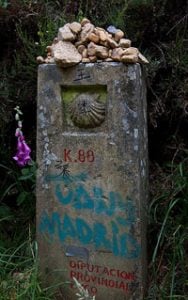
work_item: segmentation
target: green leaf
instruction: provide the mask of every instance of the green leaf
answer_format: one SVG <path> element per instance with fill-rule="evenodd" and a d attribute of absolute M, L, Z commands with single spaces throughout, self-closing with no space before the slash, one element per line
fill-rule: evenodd
<path fill-rule="evenodd" d="M 30 174 L 24 175 L 19 177 L 19 180 L 23 181 L 29 179 L 33 177 L 33 173 L 28 173 Z"/>
<path fill-rule="evenodd" d="M 17 198 L 17 205 L 21 205 L 27 198 L 29 193 L 24 191 L 22 192 L 21 192 Z"/>
<path fill-rule="evenodd" d="M 11 209 L 6 205 L 4 204 L 0 206 L 0 221 L 9 220 L 13 217 L 12 216 Z"/>

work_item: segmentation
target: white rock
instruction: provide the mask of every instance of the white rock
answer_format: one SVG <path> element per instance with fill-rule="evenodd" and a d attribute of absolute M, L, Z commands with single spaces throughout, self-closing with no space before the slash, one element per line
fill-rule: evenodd
<path fill-rule="evenodd" d="M 80 23 L 81 23 L 81 26 L 83 26 L 88 23 L 91 23 L 89 19 L 85 18 L 84 17 Z"/>
<path fill-rule="evenodd" d="M 150 63 L 149 62 L 144 55 L 142 55 L 139 51 L 138 58 L 138 62 L 146 64 Z"/>
<path fill-rule="evenodd" d="M 97 61 L 97 57 L 95 56 L 90 56 L 89 58 L 90 62 L 96 62 Z"/>
<path fill-rule="evenodd" d="M 114 37 L 115 41 L 117 42 L 121 41 L 119 40 L 124 37 L 124 32 L 121 30 L 117 30 Z"/>
<path fill-rule="evenodd" d="M 82 53 L 82 58 L 87 58 L 88 56 L 88 50 L 86 49 L 84 49 Z"/>
<path fill-rule="evenodd" d="M 90 63 L 90 59 L 88 58 L 82 58 L 82 62 L 85 63 Z"/>
<path fill-rule="evenodd" d="M 98 35 L 94 33 L 90 33 L 88 36 L 89 40 L 97 44 L 99 41 L 99 36 Z"/>
<path fill-rule="evenodd" d="M 68 67 L 77 64 L 82 60 L 82 56 L 81 55 L 77 50 L 75 46 L 70 42 L 62 41 L 57 42 L 59 43 L 52 44 L 52 54 L 56 63 L 60 66 L 63 67 Z"/>
<path fill-rule="evenodd" d="M 74 34 L 78 34 L 81 30 L 81 26 L 82 27 L 80 23 L 76 22 L 71 22 L 73 23 L 69 24 L 69 27 Z"/>
<path fill-rule="evenodd" d="M 103 46 L 100 46 L 96 45 L 96 55 L 98 58 L 105 59 L 109 56 L 109 49 Z"/>
<path fill-rule="evenodd" d="M 88 44 L 87 50 L 88 48 L 88 55 L 91 56 L 95 56 L 96 54 L 96 47 L 95 43 L 91 42 Z"/>
<path fill-rule="evenodd" d="M 119 45 L 119 46 L 123 48 L 127 48 L 131 47 L 131 40 L 123 38 L 121 40 L 120 38 Z"/>
<path fill-rule="evenodd" d="M 123 53 L 123 49 L 119 47 L 114 49 L 113 49 L 111 54 L 111 58 L 115 61 L 121 61 L 121 57 Z"/>
<path fill-rule="evenodd" d="M 132 54 L 128 55 L 124 55 L 121 57 L 121 61 L 125 63 L 137 63 L 138 61 L 138 55 Z"/>
<path fill-rule="evenodd" d="M 80 54 L 84 53 L 82 52 L 87 48 L 82 44 L 78 46 L 77 49 Z"/>
<path fill-rule="evenodd" d="M 39 56 L 36 58 L 37 62 L 37 63 L 41 64 L 45 62 L 45 59 L 41 56 Z"/>
<path fill-rule="evenodd" d="M 75 34 L 72 34 L 74 33 L 70 30 L 69 25 L 70 24 L 68 24 L 64 25 L 65 26 L 59 28 L 58 35 L 58 40 L 61 41 L 67 41 L 71 42 L 75 40 Z"/>
<path fill-rule="evenodd" d="M 137 55 L 138 57 L 139 52 L 137 48 L 133 47 L 129 47 L 129 48 L 123 50 L 123 55 Z"/>
<path fill-rule="evenodd" d="M 138 56 L 139 52 L 137 48 L 133 47 L 129 47 L 129 48 L 123 50 L 123 55 L 122 53 L 121 61 L 127 63 L 137 63 L 138 61 Z"/>
<path fill-rule="evenodd" d="M 114 48 L 118 47 L 118 45 L 114 39 L 108 37 L 107 41 L 110 47 L 114 49 Z"/>
<path fill-rule="evenodd" d="M 82 30 L 80 36 L 81 42 L 85 42 L 89 40 L 89 37 L 91 33 L 92 33 L 94 29 L 94 25 L 90 23 L 86 23 L 82 28 Z"/>

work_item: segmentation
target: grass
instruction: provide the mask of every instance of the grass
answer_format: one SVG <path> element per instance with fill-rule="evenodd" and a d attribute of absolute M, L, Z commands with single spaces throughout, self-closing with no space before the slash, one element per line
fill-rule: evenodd
<path fill-rule="evenodd" d="M 35 210 L 35 201 L 34 197 L 35 189 L 35 177 L 36 167 L 34 163 L 33 164 L 23 169 L 11 168 L 0 164 L 1 173 L 5 173 L 4 180 L 1 187 L 0 200 L 0 282 L 0 300 L 4 300 L 47 299 L 51 299 L 53 292 L 50 288 L 47 290 L 42 288 L 38 275 L 37 248 L 37 244 L 34 240 L 35 230 L 34 220 Z"/>
<path fill-rule="evenodd" d="M 30 239 L 28 240 L 24 242 L 18 247 L 16 249 L 12 248 L 7 249 L 3 247 L 0 247 L 0 300 L 24 300 L 26 299 L 39 300 L 46 299 L 44 300 L 52 299 L 53 292 L 50 288 L 46 289 L 42 288 L 38 276 L 37 250 L 37 243 L 32 243 Z"/>
<path fill-rule="evenodd" d="M 149 295 L 147 299 L 158 299 L 162 300 L 169 299 L 188 299 L 188 282 L 187 278 L 188 270 L 187 247 L 188 243 L 188 221 L 187 217 L 188 213 L 188 159 L 184 159 L 183 161 L 176 165 L 171 164 L 166 166 L 166 173 L 158 174 L 157 175 L 160 179 L 158 182 L 159 185 L 154 192 L 155 196 L 151 202 L 149 212 L 150 222 L 149 226 L 150 230 L 148 237 L 152 239 L 150 242 L 151 245 L 155 245 L 151 254 L 150 269 Z M 160 186 L 160 191 L 156 191 Z"/>

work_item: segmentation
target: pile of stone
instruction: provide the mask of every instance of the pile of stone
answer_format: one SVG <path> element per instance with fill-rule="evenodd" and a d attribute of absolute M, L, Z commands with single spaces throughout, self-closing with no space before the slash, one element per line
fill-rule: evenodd
<path fill-rule="evenodd" d="M 124 37 L 124 32 L 121 30 L 113 26 L 109 26 L 106 31 L 105 29 L 99 27 L 95 27 L 86 17 L 80 22 L 67 23 L 63 27 L 59 28 L 58 35 L 54 40 L 51 46 L 47 46 L 47 55 L 46 59 L 41 56 L 37 57 L 37 63 L 55 63 L 62 67 L 68 67 L 77 64 L 81 62 L 86 63 L 101 61 L 109 62 L 114 61 L 126 63 L 148 63 L 148 60 L 141 54 L 137 48 L 131 46 L 131 40 Z"/>

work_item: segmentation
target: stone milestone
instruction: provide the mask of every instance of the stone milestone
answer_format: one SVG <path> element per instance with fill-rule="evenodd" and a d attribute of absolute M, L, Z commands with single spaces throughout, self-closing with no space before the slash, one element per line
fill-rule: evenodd
<path fill-rule="evenodd" d="M 146 215 L 147 189 L 147 138 L 146 115 L 146 95 L 145 82 L 142 67 L 135 61 L 140 52 L 135 48 L 126 48 L 116 47 L 111 49 L 102 44 L 108 42 L 108 35 L 113 33 L 108 33 L 97 27 L 95 33 L 100 30 L 103 41 L 97 44 L 89 39 L 94 37 L 90 32 L 87 38 L 78 47 L 78 60 L 113 59 L 114 56 L 116 61 L 107 61 L 99 63 L 80 63 L 67 69 L 72 61 L 68 56 L 67 61 L 62 60 L 58 55 L 64 55 L 59 47 L 62 43 L 75 52 L 75 46 L 69 41 L 55 41 L 55 45 L 48 49 L 56 63 L 39 65 L 38 80 L 37 155 L 38 170 L 37 181 L 37 235 L 41 281 L 47 286 L 57 287 L 58 291 L 57 299 L 74 300 L 78 291 L 74 283 L 74 278 L 86 289 L 91 297 L 95 296 L 97 300 L 143 300 L 146 281 Z M 91 23 L 86 19 L 81 23 L 82 27 Z M 77 23 L 74 27 L 74 32 L 81 32 Z M 122 33 L 118 32 L 119 38 L 114 42 L 122 41 Z M 120 63 L 122 57 L 126 62 L 126 56 L 130 64 Z M 57 64 L 64 67 L 64 69 L 58 67 Z"/>
<path fill-rule="evenodd" d="M 105 62 L 116 61 L 126 63 L 140 63 L 147 64 L 148 60 L 142 55 L 138 49 L 131 46 L 131 40 L 127 38 L 123 31 L 111 25 L 106 30 L 99 27 L 95 27 L 86 17 L 80 22 L 74 22 L 65 24 L 64 26 L 59 28 L 58 33 L 51 46 L 47 46 L 47 57 L 37 56 L 37 63 L 57 63 L 61 67 L 65 68 L 77 64 L 81 62 L 85 63 L 101 61 L 107 61 Z"/>

